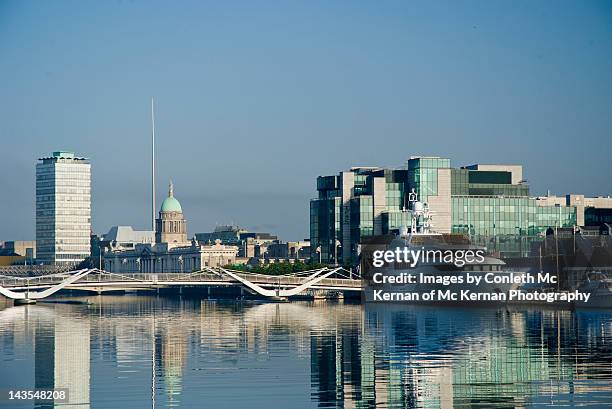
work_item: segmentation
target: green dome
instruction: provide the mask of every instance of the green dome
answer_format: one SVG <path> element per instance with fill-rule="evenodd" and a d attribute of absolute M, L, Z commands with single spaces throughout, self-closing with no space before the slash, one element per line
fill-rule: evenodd
<path fill-rule="evenodd" d="M 160 212 L 182 212 L 181 206 L 178 200 L 174 197 L 173 192 L 173 185 L 170 181 L 168 197 L 163 201 L 161 207 Z"/>
<path fill-rule="evenodd" d="M 178 200 L 175 198 L 171 196 L 172 197 L 167 197 L 162 203 L 160 212 L 182 212 L 182 209 L 180 204 Z"/>

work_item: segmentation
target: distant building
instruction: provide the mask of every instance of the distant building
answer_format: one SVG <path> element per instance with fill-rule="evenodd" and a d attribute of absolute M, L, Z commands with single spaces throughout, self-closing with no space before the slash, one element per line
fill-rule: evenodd
<path fill-rule="evenodd" d="M 5 241 L 0 243 L 0 266 L 8 266 L 17 264 L 20 265 L 32 265 L 35 261 L 35 257 L 36 241 Z"/>
<path fill-rule="evenodd" d="M 239 256 L 249 259 L 255 257 L 260 258 L 264 256 L 267 251 L 269 245 L 278 241 L 278 236 L 266 233 L 245 232 L 247 233 L 241 233 L 240 238 L 240 247 Z"/>
<path fill-rule="evenodd" d="M 276 259 L 280 261 L 285 260 L 291 260 L 308 261 L 311 255 L 310 240 L 303 240 L 305 241 L 289 242 L 282 242 L 278 241 L 268 244 L 265 256 L 266 259 Z"/>
<path fill-rule="evenodd" d="M 528 184 L 523 178 L 522 165 L 488 165 L 478 164 L 452 169 L 448 158 L 415 156 L 409 159 L 405 167 L 397 169 L 370 167 L 355 167 L 331 176 L 321 176 L 317 178 L 318 197 L 310 201 L 310 227 L 312 256 L 326 262 L 352 263 L 357 260 L 359 243 L 363 237 L 391 233 L 404 225 L 409 227 L 410 215 L 406 210 L 410 194 L 414 192 L 419 201 L 426 203 L 433 214 L 432 229 L 440 233 L 458 233 L 470 236 L 473 242 L 484 245 L 505 255 L 517 255 L 529 247 L 524 241 L 542 240 L 542 235 L 549 226 L 566 227 L 585 224 L 585 217 L 594 222 L 600 217 L 605 217 L 605 210 L 594 211 L 590 208 L 612 208 L 611 198 L 586 198 L 581 195 L 569 195 L 565 197 L 530 197 Z"/>
<path fill-rule="evenodd" d="M 239 257 L 248 259 L 262 256 L 265 252 L 268 244 L 278 240 L 278 236 L 263 232 L 250 232 L 246 229 L 232 225 L 217 226 L 213 232 L 203 233 L 196 233 L 195 237 L 199 242 L 206 243 L 213 243 L 217 240 L 226 245 L 234 245 L 239 247 Z"/>
<path fill-rule="evenodd" d="M 204 243 L 213 243 L 217 240 L 220 240 L 222 244 L 233 245 L 240 245 L 241 239 L 240 235 L 247 232 L 247 230 L 233 225 L 219 225 L 221 226 L 216 226 L 213 232 L 201 233 L 196 233 L 195 235 L 197 240 Z"/>
<path fill-rule="evenodd" d="M 147 243 L 151 244 L 155 243 L 155 231 L 141 231 L 135 230 L 130 226 L 112 226 L 108 233 L 101 236 L 91 234 L 91 256 L 93 259 L 94 265 L 98 266 L 99 262 L 106 252 L 110 251 L 129 250 L 134 250 L 137 244 L 143 244 Z"/>
<path fill-rule="evenodd" d="M 38 263 L 60 265 L 69 265 L 76 264 L 90 256 L 91 204 L 91 166 L 87 158 L 77 157 L 73 152 L 58 151 L 47 157 L 40 158 L 36 168 L 36 254 Z"/>
<path fill-rule="evenodd" d="M 577 207 L 578 211 L 578 226 L 596 226 L 601 227 L 607 224 L 612 224 L 612 197 L 594 197 L 590 198 L 583 195 L 578 195 L 572 194 L 566 196 L 566 203 Z"/>
<path fill-rule="evenodd" d="M 104 234 L 101 239 L 101 246 L 114 250 L 123 250 L 134 249 L 137 244 L 155 244 L 155 232 L 151 231 L 141 231 L 135 230 L 130 226 L 112 226 L 108 233 Z"/>
<path fill-rule="evenodd" d="M 585 226 L 595 226 L 612 225 L 612 206 L 609 208 L 601 208 L 591 207 L 585 208 Z"/>
<path fill-rule="evenodd" d="M 28 241 L 5 241 L 0 243 L 0 254 L 12 254 L 24 257 L 31 261 L 33 261 L 36 257 L 36 240 L 30 240 Z"/>
<path fill-rule="evenodd" d="M 262 257 L 266 251 L 267 247 L 267 243 L 257 243 L 253 237 L 249 237 L 244 239 L 239 242 L 239 257 L 249 260 L 249 259 Z"/>
<path fill-rule="evenodd" d="M 253 239 L 253 242 L 258 245 L 274 242 L 278 240 L 278 236 L 269 233 L 261 232 L 247 232 L 240 233 L 240 239 L 242 240 L 249 239 Z"/>
<path fill-rule="evenodd" d="M 156 223 L 155 242 L 149 242 L 151 232 L 143 232 L 131 235 L 135 232 L 130 229 L 117 229 L 118 234 L 123 233 L 125 238 L 148 240 L 140 243 L 125 241 L 120 241 L 125 245 L 119 246 L 111 246 L 109 251 L 104 256 L 104 269 L 113 272 L 147 272 L 156 273 L 197 271 L 205 267 L 216 267 L 235 263 L 238 251 L 237 246 L 223 244 L 218 239 L 211 244 L 206 244 L 194 238 L 187 240 L 187 221 L 184 217 L 180 203 L 174 196 L 174 189 L 171 183 L 168 196 L 162 203 Z"/>

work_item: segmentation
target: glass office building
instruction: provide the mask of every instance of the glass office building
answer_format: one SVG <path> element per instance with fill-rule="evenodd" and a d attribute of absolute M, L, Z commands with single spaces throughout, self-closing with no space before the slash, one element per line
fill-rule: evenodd
<path fill-rule="evenodd" d="M 404 169 L 354 168 L 334 176 L 322 176 L 317 179 L 318 197 L 310 201 L 310 231 L 312 256 L 316 261 L 319 256 L 322 262 L 330 262 L 346 263 L 357 258 L 358 247 L 362 237 L 384 234 L 410 223 L 410 215 L 405 210 L 407 179 L 408 172 Z"/>
<path fill-rule="evenodd" d="M 409 186 L 414 189 L 420 201 L 428 203 L 430 196 L 438 196 L 438 189 L 439 169 L 446 169 L 450 168 L 450 159 L 434 157 L 428 157 L 426 158 L 411 158 L 408 162 L 408 176 Z"/>
<path fill-rule="evenodd" d="M 529 250 L 531 241 L 539 240 L 548 227 L 571 227 L 577 224 L 582 209 L 568 203 L 530 196 L 529 187 L 523 179 L 521 165 L 472 165 L 459 168 L 451 168 L 450 159 L 437 157 L 410 157 L 405 168 L 395 169 L 356 167 L 333 176 L 322 176 L 317 179 L 318 197 L 310 201 L 310 221 L 311 243 L 314 258 L 320 257 L 323 262 L 352 263 L 356 261 L 361 239 L 368 236 L 390 233 L 410 224 L 410 213 L 406 211 L 408 193 L 414 190 L 419 200 L 428 204 L 433 214 L 432 229 L 437 232 L 463 234 L 468 235 L 475 242 L 506 256 L 525 255 Z"/>
<path fill-rule="evenodd" d="M 87 159 L 77 157 L 71 152 L 57 151 L 49 157 L 40 158 L 36 168 L 36 251 L 38 263 L 60 265 L 72 265 L 78 263 L 90 256 L 91 209 L 91 189 L 90 164 Z"/>

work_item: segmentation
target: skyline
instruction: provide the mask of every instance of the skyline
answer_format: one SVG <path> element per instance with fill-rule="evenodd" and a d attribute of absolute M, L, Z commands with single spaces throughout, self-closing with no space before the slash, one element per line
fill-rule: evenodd
<path fill-rule="evenodd" d="M 163 189 L 159 189 L 159 185 L 156 189 L 156 199 L 155 203 L 159 204 L 159 203 L 163 202 L 164 197 L 165 199 L 170 194 L 162 193 L 169 190 L 173 190 L 173 183 L 172 179 L 168 179 L 168 189 Z M 248 227 L 249 225 L 235 223 L 234 221 L 231 221 L 223 223 L 217 223 L 208 230 L 199 230 L 189 234 L 190 237 L 194 237 L 196 233 L 203 233 L 213 231 L 214 227 L 225 225 L 236 225 L 240 227 Z M 128 225 L 134 227 L 135 230 L 148 230 L 146 227 L 140 228 L 128 223 L 129 224 L 113 224 L 109 225 L 108 229 L 101 231 L 96 231 L 92 228 L 94 234 L 101 235 L 107 233 L 110 228 L 115 226 L 122 225 Z M 558 194 L 560 196 L 564 196 L 567 194 L 572 193 L 583 194 L 582 192 L 568 191 L 569 192 Z M 83 159 L 91 160 L 91 158 L 78 154 L 78 152 L 73 152 L 78 156 L 85 158 Z M 530 194 L 530 197 L 541 196 L 545 196 L 545 194 Z M 156 219 L 158 217 L 160 209 L 156 208 L 155 215 Z M 151 193 L 149 190 L 149 201 L 148 205 L 151 206 Z M 390 168 L 397 169 L 401 168 L 406 166 L 396 166 Z M 22 239 L 6 239 L 0 238 L 0 240 L 24 240 Z M 599 195 L 599 197 L 611 197 L 611 195 Z M 463 165 L 453 165 L 453 167 L 466 166 L 469 164 Z M 350 170 L 347 168 L 338 171 L 340 172 Z M 493 164 L 486 162 L 482 162 L 478 164 Z M 376 165 L 375 167 L 383 168 L 385 166 Z M 516 163 L 510 164 L 504 165 L 517 165 Z M 551 195 L 557 195 L 557 194 L 551 192 Z M 94 206 L 92 198 L 92 209 Z M 503 165 L 501 162 L 496 165 Z M 34 204 L 36 200 L 36 197 L 34 197 Z M 274 234 L 274 231 L 270 231 L 270 233 Z M 318 176 L 324 176 L 323 174 Z M 254 231 L 252 228 L 250 231 Z M 158 173 L 155 171 L 156 175 Z M 307 239 L 309 237 L 304 237 Z M 41 155 L 41 157 L 45 155 Z M 93 183 L 93 177 L 92 180 Z"/>
<path fill-rule="evenodd" d="M 523 165 L 533 195 L 577 193 L 592 196 L 612 194 L 609 157 L 612 129 L 612 7 L 604 2 L 568 2 L 553 11 L 538 3 L 497 3 L 449 10 L 440 3 L 371 5 L 314 3 L 270 6 L 185 3 L 178 7 L 148 7 L 143 2 L 108 4 L 2 2 L 0 6 L 0 62 L 3 66 L 4 91 L 0 97 L 0 133 L 5 154 L 0 162 L 0 182 L 4 193 L 1 208 L 0 241 L 34 238 L 35 200 L 34 171 L 37 158 L 62 148 L 92 159 L 92 221 L 95 234 L 106 233 L 113 224 L 128 224 L 137 229 L 148 229 L 150 214 L 150 97 L 156 98 L 158 204 L 165 195 L 163 187 L 172 179 L 190 225 L 189 235 L 232 222 L 253 230 L 269 231 L 288 241 L 308 237 L 308 200 L 316 195 L 316 177 L 357 166 L 403 166 L 410 155 L 434 155 L 451 158 L 453 167 L 475 163 L 509 163 Z"/>

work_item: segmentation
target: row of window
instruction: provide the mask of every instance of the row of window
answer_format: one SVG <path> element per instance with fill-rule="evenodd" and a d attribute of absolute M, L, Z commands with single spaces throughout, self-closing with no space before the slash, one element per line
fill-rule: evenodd
<path fill-rule="evenodd" d="M 450 168 L 450 159 L 446 158 L 436 158 L 432 157 L 430 158 L 424 157 L 422 158 L 408 159 L 408 170 L 428 168 L 435 168 L 433 169 L 442 168 Z"/>

